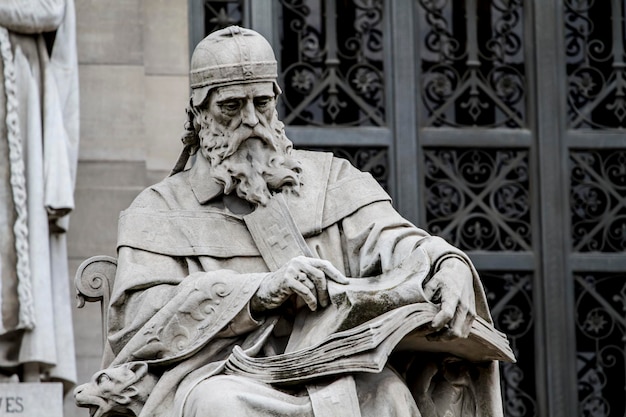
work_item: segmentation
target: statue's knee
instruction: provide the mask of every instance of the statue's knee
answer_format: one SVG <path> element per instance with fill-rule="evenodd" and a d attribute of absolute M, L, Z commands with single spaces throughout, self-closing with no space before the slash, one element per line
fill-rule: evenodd
<path fill-rule="evenodd" d="M 239 400 L 240 392 L 239 385 L 234 377 L 223 375 L 219 375 L 203 381 L 193 388 L 189 395 L 185 404 L 185 417 L 204 417 L 223 416 L 235 409 Z"/>
<path fill-rule="evenodd" d="M 355 379 L 359 400 L 362 410 L 363 417 L 417 417 L 421 416 L 416 404 L 410 391 L 403 380 L 394 372 L 386 367 L 381 373 L 377 374 L 364 373 L 355 375 Z"/>
<path fill-rule="evenodd" d="M 387 393 L 409 393 L 409 390 L 404 381 L 394 372 L 388 368 L 384 368 L 380 373 L 376 374 L 367 373 L 357 374 L 355 377 L 355 381 L 358 387 L 362 389 L 366 392 L 374 393 L 378 395 L 383 395 Z"/>

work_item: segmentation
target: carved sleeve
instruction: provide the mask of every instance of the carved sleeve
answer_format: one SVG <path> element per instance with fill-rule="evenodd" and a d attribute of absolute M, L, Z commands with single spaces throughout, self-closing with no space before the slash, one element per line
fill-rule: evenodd
<path fill-rule="evenodd" d="M 469 265 L 473 275 L 477 314 L 486 319 L 491 320 L 483 288 L 477 272 L 468 256 L 460 250 L 439 237 L 430 235 L 402 218 L 391 206 L 389 202 L 377 202 L 364 207 L 342 221 L 342 231 L 350 266 L 350 272 L 353 277 L 373 276 L 394 269 L 418 247 L 425 251 L 431 262 L 431 273 L 436 271 L 443 260 L 452 257 L 461 259 Z"/>
<path fill-rule="evenodd" d="M 121 247 L 118 252 L 118 266 L 109 309 L 108 330 L 108 342 L 114 354 L 119 353 L 125 345 L 149 319 L 153 315 L 163 307 L 169 299 L 174 296 L 177 286 L 187 274 L 184 266 L 174 258 L 126 247 Z M 107 358 L 109 363 L 113 358 Z"/>
<path fill-rule="evenodd" d="M 425 231 L 414 226 L 399 215 L 391 206 L 389 202 L 377 202 L 364 207 L 342 221 L 341 226 L 349 262 L 350 275 L 356 277 L 373 276 L 388 272 L 396 267 L 411 254 L 416 246 L 429 236 Z"/>
<path fill-rule="evenodd" d="M 65 0 L 2 0 L 0 3 L 0 25 L 12 31 L 21 33 L 34 34 L 48 31 L 52 31 L 58 28 L 62 21 L 65 9 Z"/>
<path fill-rule="evenodd" d="M 258 323 L 248 323 L 247 328 L 241 328 L 243 320 L 235 323 L 247 307 L 250 297 L 254 294 L 263 274 L 240 274 L 229 270 L 199 271 L 189 274 L 185 259 L 166 256 L 122 246 L 119 251 L 117 272 L 109 312 L 109 324 L 108 341 L 115 358 L 105 358 L 105 363 L 119 364 L 133 359 L 157 363 L 169 363 L 191 354 L 215 337 L 231 337 L 257 327 Z"/>
<path fill-rule="evenodd" d="M 382 188 L 370 176 L 369 181 L 358 180 L 370 175 L 358 170 L 346 160 L 334 158 L 329 174 L 328 189 L 326 201 L 324 208 L 327 218 L 334 208 L 350 206 L 352 202 L 356 201 L 365 193 L 387 196 L 387 198 L 371 200 L 357 206 L 337 223 L 341 231 L 343 249 L 345 254 L 346 272 L 348 276 L 355 277 L 375 276 L 393 269 L 412 253 L 414 249 L 424 238 L 429 237 L 428 233 L 414 226 L 393 209 L 390 199 Z M 354 187 L 357 182 L 361 187 Z"/>

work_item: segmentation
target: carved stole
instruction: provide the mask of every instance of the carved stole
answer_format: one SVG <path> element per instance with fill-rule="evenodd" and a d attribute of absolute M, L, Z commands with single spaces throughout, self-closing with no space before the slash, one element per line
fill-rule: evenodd
<path fill-rule="evenodd" d="M 292 216 L 283 195 L 279 193 L 274 195 L 265 207 L 259 206 L 251 213 L 243 217 L 247 227 L 265 262 L 271 271 L 275 271 L 292 259 L 298 256 L 314 257 L 313 253 L 307 245 Z M 307 384 L 306 388 L 309 394 L 316 417 L 336 417 L 339 406 L 343 417 L 361 417 L 354 378 L 350 375 L 345 375 L 328 384 Z"/>

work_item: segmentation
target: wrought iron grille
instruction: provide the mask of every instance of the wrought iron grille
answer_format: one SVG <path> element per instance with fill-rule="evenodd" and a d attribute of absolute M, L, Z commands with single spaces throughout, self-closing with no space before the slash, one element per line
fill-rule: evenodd
<path fill-rule="evenodd" d="M 473 0 L 459 1 L 437 0 L 419 0 L 420 54 L 422 72 L 421 89 L 423 114 L 422 126 L 474 126 L 521 128 L 527 125 L 526 69 L 524 62 L 524 0 Z"/>
<path fill-rule="evenodd" d="M 323 0 L 281 0 L 281 77 L 284 90 L 282 99 L 285 106 L 285 124 L 297 125 L 385 126 L 385 93 L 383 71 L 383 0 L 359 0 L 345 1 Z"/>
<path fill-rule="evenodd" d="M 446 239 L 456 246 L 466 250 L 514 251 L 531 251 L 531 216 L 529 192 L 529 159 L 527 150 L 460 149 L 428 149 L 424 151 L 425 158 L 426 218 L 429 231 Z"/>
<path fill-rule="evenodd" d="M 568 85 L 567 108 L 569 127 L 575 129 L 598 129 L 626 127 L 626 64 L 624 60 L 624 7 L 623 0 L 606 0 L 602 1 L 586 0 L 565 0 L 565 39 Z"/>
<path fill-rule="evenodd" d="M 365 172 L 369 172 L 384 189 L 389 191 L 389 161 L 388 148 L 384 147 L 300 147 L 303 149 L 331 152 L 337 157 L 348 160 L 352 165 Z"/>
<path fill-rule="evenodd" d="M 576 314 L 576 348 L 578 364 L 578 394 L 581 416 L 622 416 L 626 414 L 626 400 L 623 393 L 626 388 L 626 322 L 625 318 L 626 306 L 626 274 L 614 274 L 590 273 L 588 274 L 575 274 Z"/>
<path fill-rule="evenodd" d="M 525 272 L 480 271 L 480 275 L 483 282 L 494 322 L 497 329 L 507 334 L 512 348 L 517 358 L 517 363 L 513 364 L 507 363 L 501 363 L 501 376 L 504 410 L 506 416 L 514 417 L 529 417 L 537 415 L 534 366 L 535 362 L 534 348 L 535 344 L 534 330 L 536 319 L 534 315 L 533 300 L 533 273 Z"/>
<path fill-rule="evenodd" d="M 224 28 L 233 25 L 241 25 L 243 21 L 243 0 L 228 0 L 206 1 L 203 2 L 204 6 L 204 30 L 205 36 L 216 30 Z"/>
<path fill-rule="evenodd" d="M 573 251 L 578 252 L 588 252 L 592 251 L 607 252 L 620 252 L 626 250 L 626 150 L 620 149 L 570 151 L 570 192 L 571 224 Z"/>

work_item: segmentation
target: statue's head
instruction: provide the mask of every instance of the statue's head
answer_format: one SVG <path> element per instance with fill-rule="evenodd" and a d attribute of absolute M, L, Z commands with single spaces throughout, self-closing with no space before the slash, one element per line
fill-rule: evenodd
<path fill-rule="evenodd" d="M 203 39 L 196 47 L 191 58 L 190 83 L 192 90 L 192 105 L 201 106 L 206 100 L 210 92 L 217 87 L 241 84 L 265 82 L 272 83 L 276 94 L 281 94 L 277 82 L 277 64 L 273 50 L 268 41 L 258 33 L 252 30 L 235 26 L 231 26 L 212 33 Z"/>
<path fill-rule="evenodd" d="M 76 387 L 74 391 L 75 402 L 78 407 L 89 408 L 91 417 L 103 417 L 124 416 L 135 417 L 139 415 L 142 408 L 157 382 L 157 377 L 149 371 L 147 363 L 143 362 L 129 362 L 110 368 L 102 370 L 93 375 L 91 381 Z"/>
<path fill-rule="evenodd" d="M 192 91 L 188 110 L 188 121 L 183 139 L 187 154 L 198 152 L 210 163 L 212 177 L 223 186 L 225 194 L 233 193 L 254 204 L 266 204 L 272 193 L 287 190 L 296 192 L 300 184 L 300 165 L 291 155 L 292 144 L 285 135 L 283 123 L 277 118 L 276 101 L 281 92 L 276 81 L 277 65 L 272 48 L 265 38 L 256 32 L 248 29 L 233 26 L 212 33 L 200 42 L 192 55 L 190 76 Z M 182 170 L 187 160 L 184 152 L 173 172 Z"/>

